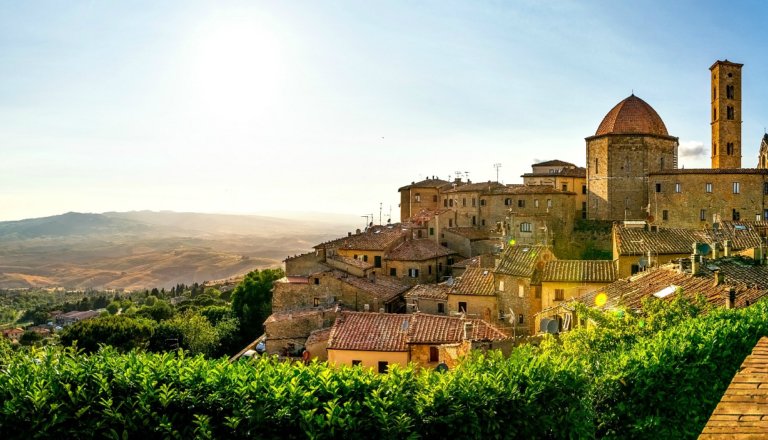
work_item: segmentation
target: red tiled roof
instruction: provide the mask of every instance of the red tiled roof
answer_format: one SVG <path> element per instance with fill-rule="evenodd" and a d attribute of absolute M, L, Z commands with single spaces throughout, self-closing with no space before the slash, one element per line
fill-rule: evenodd
<path fill-rule="evenodd" d="M 649 250 L 654 254 L 688 254 L 692 253 L 693 244 L 698 242 L 711 244 L 720 243 L 720 249 L 724 240 L 729 240 L 732 250 L 739 250 L 760 247 L 760 237 L 755 227 L 747 222 L 723 222 L 721 227 L 718 231 L 699 229 L 701 230 L 659 227 L 655 230 L 646 230 L 641 227 L 629 227 L 619 224 L 614 225 L 617 248 L 620 255 L 631 255 L 646 254 Z"/>
<path fill-rule="evenodd" d="M 586 177 L 586 168 L 580 167 L 574 168 L 564 168 L 557 173 L 539 172 L 524 173 L 521 177 L 569 177 Z"/>
<path fill-rule="evenodd" d="M 649 173 L 649 176 L 658 175 L 671 175 L 694 174 L 757 174 L 755 175 L 764 174 L 768 174 L 768 169 L 746 168 L 733 168 L 729 169 L 721 168 L 697 168 L 699 169 L 691 168 L 683 168 L 679 169 L 670 169 L 657 171 Z"/>
<path fill-rule="evenodd" d="M 378 296 L 384 302 L 388 302 L 408 290 L 409 286 L 401 283 L 395 278 L 381 276 L 374 279 L 362 278 L 358 277 L 341 272 L 335 272 L 336 277 L 343 282 L 360 289 Z"/>
<path fill-rule="evenodd" d="M 405 298 L 414 299 L 447 300 L 451 287 L 444 283 L 438 284 L 419 284 L 410 289 L 405 295 Z"/>
<path fill-rule="evenodd" d="M 484 254 L 455 262 L 451 267 L 455 268 L 478 267 L 493 268 L 495 261 L 495 255 L 491 254 Z"/>
<path fill-rule="evenodd" d="M 405 235 L 409 233 L 408 229 L 403 228 L 401 224 L 393 224 L 391 225 L 377 225 L 369 228 L 363 232 L 316 245 L 313 248 L 357 250 L 377 250 L 381 251 L 387 249 L 399 240 L 403 239 Z"/>
<path fill-rule="evenodd" d="M 567 167 L 575 167 L 576 165 L 571 163 L 560 160 L 548 160 L 550 161 L 546 161 L 538 163 L 532 165 L 532 167 L 542 167 L 547 166 L 554 167 L 558 166 Z"/>
<path fill-rule="evenodd" d="M 597 129 L 595 136 L 610 134 L 649 134 L 654 135 L 669 136 L 665 124 L 656 111 L 647 103 L 634 95 L 631 96 L 621 101 L 608 112 Z"/>
<path fill-rule="evenodd" d="M 306 341 L 305 345 L 308 346 L 312 344 L 319 343 L 319 342 L 328 341 L 330 335 L 331 329 L 330 327 L 326 328 L 312 331 Z"/>
<path fill-rule="evenodd" d="M 427 208 L 423 208 L 412 216 L 410 220 L 411 223 L 424 223 L 429 221 L 436 216 L 451 211 L 451 209 L 445 208 L 431 209 Z"/>
<path fill-rule="evenodd" d="M 419 239 L 417 240 L 407 240 L 388 253 L 385 258 L 388 260 L 399 261 L 420 261 L 442 257 L 455 254 L 456 252 L 429 239 Z"/>
<path fill-rule="evenodd" d="M 685 297 L 692 298 L 699 294 L 703 295 L 708 303 L 718 306 L 724 306 L 729 289 L 733 288 L 736 294 L 736 301 L 733 307 L 743 307 L 756 301 L 768 294 L 768 266 L 755 266 L 752 260 L 732 257 L 715 260 L 705 259 L 698 275 L 694 276 L 689 272 L 679 272 L 679 264 L 667 264 L 635 275 L 626 279 L 622 279 L 580 297 L 575 300 L 594 307 L 597 294 L 605 293 L 607 300 L 602 308 L 611 309 L 621 306 L 639 310 L 644 299 L 671 286 L 679 287 Z M 714 270 L 719 271 L 724 280 L 718 285 L 715 284 Z M 673 293 L 664 297 L 665 301 L 673 299 L 677 295 Z"/>
<path fill-rule="evenodd" d="M 494 280 L 492 269 L 488 268 L 472 267 L 467 267 L 462 275 L 456 278 L 451 289 L 451 294 L 466 295 L 480 295 L 485 296 L 490 295 L 494 295 L 495 291 Z"/>
<path fill-rule="evenodd" d="M 538 185 L 516 184 L 511 184 L 503 188 L 493 190 L 493 194 L 531 195 L 540 194 L 575 194 L 574 192 L 568 191 L 564 191 L 551 185 L 544 184 Z"/>
<path fill-rule="evenodd" d="M 546 246 L 536 245 L 514 245 L 506 248 L 501 255 L 499 263 L 495 271 L 507 275 L 525 277 L 532 277 L 539 261 L 554 259 L 549 250 Z"/>
<path fill-rule="evenodd" d="M 398 189 L 398 192 L 401 191 L 413 188 L 440 188 L 450 184 L 451 182 L 446 181 L 438 178 L 433 179 L 429 178 L 418 182 L 412 182 L 412 184 L 404 186 Z"/>
<path fill-rule="evenodd" d="M 327 258 L 333 260 L 358 268 L 366 270 L 374 267 L 372 263 L 350 257 L 336 254 L 331 256 Z"/>
<path fill-rule="evenodd" d="M 749 439 L 766 438 L 768 431 L 768 337 L 762 337 L 755 346 L 750 355 L 746 357 L 705 426 L 699 439 Z"/>
<path fill-rule="evenodd" d="M 613 261 L 607 260 L 554 260 L 547 263 L 544 267 L 542 278 L 542 282 L 572 282 L 595 283 L 610 283 L 616 281 L 617 275 Z"/>
<path fill-rule="evenodd" d="M 492 234 L 487 230 L 480 229 L 472 227 L 456 227 L 452 228 L 447 228 L 442 231 L 452 233 L 471 240 L 483 240 L 491 238 Z"/>
<path fill-rule="evenodd" d="M 449 190 L 444 191 L 445 194 L 451 193 L 466 192 L 482 192 L 489 191 L 493 189 L 506 186 L 498 182 L 486 181 L 488 182 L 472 183 L 468 183 Z"/>
<path fill-rule="evenodd" d="M 436 344 L 461 342 L 464 338 L 464 322 L 472 322 L 472 332 L 467 339 L 475 341 L 502 340 L 509 339 L 505 334 L 490 324 L 478 319 L 463 319 L 459 317 L 450 317 L 421 314 L 396 314 L 357 312 L 342 312 L 332 327 L 327 349 L 370 351 L 408 351 L 408 344 Z"/>

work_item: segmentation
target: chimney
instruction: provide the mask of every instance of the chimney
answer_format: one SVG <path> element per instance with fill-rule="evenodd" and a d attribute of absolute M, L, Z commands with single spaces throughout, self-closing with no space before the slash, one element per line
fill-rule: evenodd
<path fill-rule="evenodd" d="M 724 276 L 719 270 L 715 270 L 714 273 L 714 286 L 718 286 L 722 284 L 724 281 Z"/>
<path fill-rule="evenodd" d="M 463 340 L 467 341 L 471 338 L 473 329 L 473 323 L 470 321 L 465 321 L 463 324 Z"/>
<path fill-rule="evenodd" d="M 694 276 L 698 275 L 700 264 L 698 251 L 696 247 L 696 243 L 694 243 L 693 246 L 693 252 L 691 256 L 691 274 Z"/>
<path fill-rule="evenodd" d="M 348 237 L 351 237 L 352 233 L 350 232 L 348 232 Z"/>
<path fill-rule="evenodd" d="M 731 309 L 735 308 L 736 298 L 736 292 L 734 288 L 730 288 L 727 293 L 727 294 L 725 305 L 726 310 L 727 309 Z"/>
<path fill-rule="evenodd" d="M 376 273 L 374 270 L 370 275 L 370 279 L 371 283 L 375 283 L 376 281 Z"/>
<path fill-rule="evenodd" d="M 730 257 L 730 244 L 729 240 L 724 240 L 723 244 L 724 250 L 724 257 Z"/>
<path fill-rule="evenodd" d="M 359 229 L 356 229 L 355 233 L 358 234 L 362 233 L 361 232 L 361 229 L 357 228 Z"/>
<path fill-rule="evenodd" d="M 710 257 L 714 260 L 718 259 L 718 251 L 717 246 L 719 245 L 715 242 L 712 246 L 712 257 Z"/>

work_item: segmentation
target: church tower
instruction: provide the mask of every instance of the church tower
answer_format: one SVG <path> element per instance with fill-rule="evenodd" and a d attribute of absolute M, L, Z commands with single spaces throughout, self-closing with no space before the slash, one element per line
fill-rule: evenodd
<path fill-rule="evenodd" d="M 741 85 L 741 69 L 744 64 L 732 63 L 727 60 L 723 61 L 718 60 L 710 67 L 712 90 L 711 104 L 712 132 L 712 168 L 741 168 L 741 133 L 742 115 L 741 98 L 742 94 Z"/>

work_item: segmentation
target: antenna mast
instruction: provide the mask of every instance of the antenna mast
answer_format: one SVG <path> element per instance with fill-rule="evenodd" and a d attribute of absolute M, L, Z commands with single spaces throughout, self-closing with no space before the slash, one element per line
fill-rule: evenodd
<path fill-rule="evenodd" d="M 499 168 L 503 165 L 500 163 L 494 163 L 493 165 L 496 170 L 496 181 L 498 184 L 499 180 Z"/>

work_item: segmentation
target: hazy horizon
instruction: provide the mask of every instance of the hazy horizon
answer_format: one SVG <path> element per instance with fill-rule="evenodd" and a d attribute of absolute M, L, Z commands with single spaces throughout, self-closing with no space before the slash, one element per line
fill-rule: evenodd
<path fill-rule="evenodd" d="M 585 137 L 592 135 L 609 109 L 634 92 L 658 111 L 671 135 L 680 137 L 680 166 L 709 167 L 709 68 L 718 58 L 743 63 L 743 167 L 755 167 L 759 143 L 768 123 L 768 89 L 760 78 L 768 78 L 768 60 L 763 54 L 763 21 L 768 5 L 758 2 L 732 4 L 710 1 L 608 3 L 599 1 L 437 2 L 288 2 L 234 1 L 223 3 L 188 1 L 114 3 L 41 1 L 0 3 L 0 146 L 0 220 L 35 218 L 70 212 L 117 212 L 141 210 L 214 213 L 313 212 L 338 213 L 360 219 L 367 214 L 399 221 L 397 188 L 433 175 L 446 179 L 467 171 L 472 181 L 496 180 L 495 163 L 502 163 L 498 178 L 505 183 L 519 183 L 533 162 L 558 158 L 584 166 Z"/>

